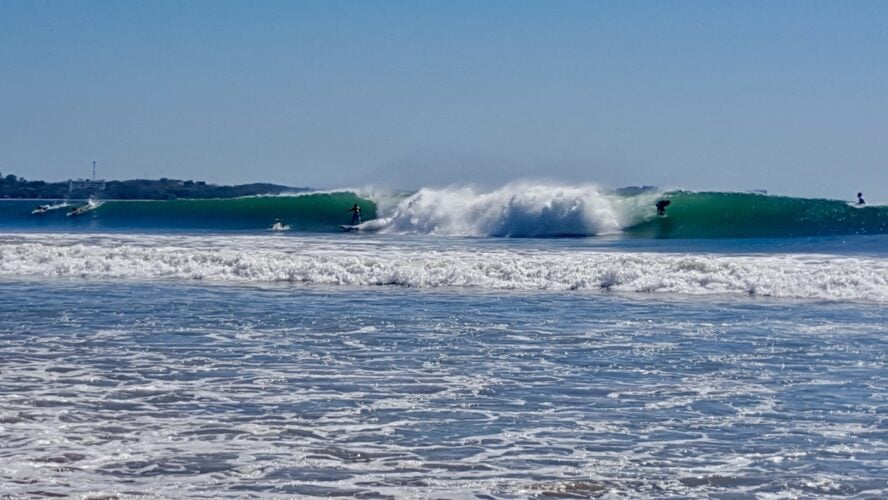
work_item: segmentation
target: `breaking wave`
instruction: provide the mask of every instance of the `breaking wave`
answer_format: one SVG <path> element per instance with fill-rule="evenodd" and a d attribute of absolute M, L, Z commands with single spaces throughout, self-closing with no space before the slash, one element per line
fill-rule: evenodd
<path fill-rule="evenodd" d="M 624 229 L 645 219 L 656 198 L 656 194 L 628 197 L 605 193 L 595 186 L 556 186 L 532 184 L 513 184 L 494 191 L 481 192 L 469 187 L 437 189 L 423 189 L 401 202 L 395 209 L 392 217 L 373 223 L 368 223 L 368 227 L 391 233 L 411 233 L 465 236 L 548 237 L 620 234 Z"/>
<path fill-rule="evenodd" d="M 641 190 L 627 194 L 602 190 L 594 186 L 560 186 L 518 183 L 489 192 L 482 192 L 469 188 L 423 189 L 399 203 L 390 217 L 366 223 L 366 228 L 385 232 L 471 236 L 549 237 L 566 236 L 589 236 L 619 234 L 639 238 L 740 238 L 888 234 L 888 206 L 856 206 L 840 200 L 810 199 L 747 193 L 699 192 Z M 666 217 L 657 216 L 655 202 L 660 199 L 671 200 Z"/>
<path fill-rule="evenodd" d="M 413 193 L 390 193 L 361 190 L 315 192 L 288 196 L 264 196 L 217 200 L 109 201 L 83 215 L 67 218 L 61 209 L 34 215 L 34 201 L 0 201 L 0 228 L 36 228 L 74 230 L 131 230 L 174 231 L 207 230 L 216 231 L 269 229 L 277 218 L 297 232 L 339 232 L 339 225 L 351 223 L 347 209 L 355 203 L 361 204 L 365 221 L 361 230 L 400 234 L 425 234 L 458 236 L 527 237 L 591 236 L 620 234 L 631 238 L 734 238 L 888 234 L 888 206 L 856 206 L 840 200 L 811 199 L 744 193 L 639 190 L 631 191 L 607 191 L 592 185 L 567 186 L 524 182 L 485 191 L 470 187 L 425 188 Z M 672 200 L 665 217 L 658 217 L 654 205 L 660 197 Z"/>

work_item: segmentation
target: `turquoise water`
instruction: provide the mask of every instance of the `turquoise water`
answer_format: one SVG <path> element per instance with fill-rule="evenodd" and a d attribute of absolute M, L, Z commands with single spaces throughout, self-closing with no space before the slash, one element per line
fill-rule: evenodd
<path fill-rule="evenodd" d="M 888 298 L 888 236 L 882 233 L 883 207 L 857 208 L 841 203 L 736 194 L 729 201 L 777 215 L 787 202 L 809 207 L 797 221 L 733 227 L 723 218 L 687 225 L 687 215 L 716 195 L 673 193 L 667 219 L 657 219 L 651 204 L 664 193 L 618 196 L 579 188 L 541 189 L 528 187 L 487 193 L 455 188 L 373 199 L 367 195 L 321 194 L 328 210 L 316 216 L 277 215 L 281 206 L 304 210 L 322 198 L 255 198 L 225 202 L 107 202 L 82 216 L 65 216 L 70 206 L 31 216 L 31 202 L 0 201 L 0 443 L 0 493 L 24 497 L 104 495 L 174 497 L 306 496 L 480 498 L 573 497 L 864 498 L 888 495 L 888 415 L 886 317 Z M 356 198 L 370 220 L 359 232 L 341 233 L 337 227 Z M 292 225 L 289 231 L 268 230 L 275 216 Z M 777 226 L 804 234 L 776 234 Z M 557 238 L 588 232 L 595 237 Z"/>

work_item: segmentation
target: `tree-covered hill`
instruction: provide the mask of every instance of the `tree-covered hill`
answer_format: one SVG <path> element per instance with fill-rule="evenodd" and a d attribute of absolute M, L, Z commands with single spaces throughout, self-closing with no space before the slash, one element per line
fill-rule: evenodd
<path fill-rule="evenodd" d="M 306 187 L 294 187 L 265 183 L 256 183 L 230 186 L 210 184 L 200 181 L 161 178 L 157 180 L 138 179 L 119 181 L 107 181 L 103 190 L 87 189 L 79 189 L 69 192 L 69 182 L 30 181 L 12 174 L 4 176 L 0 175 L 0 198 L 53 199 L 97 197 L 104 199 L 147 199 L 151 200 L 164 199 L 227 198 L 255 195 L 307 191 Z"/>

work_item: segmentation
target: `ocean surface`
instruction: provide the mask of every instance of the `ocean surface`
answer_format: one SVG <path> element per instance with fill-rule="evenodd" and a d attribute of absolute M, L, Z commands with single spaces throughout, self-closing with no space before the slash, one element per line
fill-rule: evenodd
<path fill-rule="evenodd" d="M 454 187 L 393 194 L 353 191 L 225 200 L 97 201 L 79 215 L 66 215 L 84 201 L 52 201 L 42 214 L 34 201 L 0 200 L 0 496 L 148 497 L 637 498 L 882 498 L 888 493 L 888 208 L 747 193 L 605 192 L 595 188 L 517 184 L 490 191 Z M 351 204 L 360 203 L 365 221 L 358 231 L 342 232 Z M 666 218 L 657 217 L 654 201 L 671 199 Z M 269 230 L 277 217 L 288 227 L 282 231 Z"/>

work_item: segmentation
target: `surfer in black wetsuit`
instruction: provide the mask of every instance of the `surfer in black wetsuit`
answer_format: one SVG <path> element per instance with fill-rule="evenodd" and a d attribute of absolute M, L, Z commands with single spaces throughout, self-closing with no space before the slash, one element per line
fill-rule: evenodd
<path fill-rule="evenodd" d="M 362 223 L 361 213 L 361 209 L 356 202 L 351 209 L 347 210 L 347 212 L 352 212 L 351 225 L 357 225 Z"/>
<path fill-rule="evenodd" d="M 657 209 L 657 215 L 662 217 L 666 215 L 666 207 L 672 202 L 669 200 L 658 200 L 655 205 Z"/>
<path fill-rule="evenodd" d="M 866 203 L 863 197 L 862 198 L 862 193 L 858 192 L 860 193 L 857 193 L 858 200 L 857 204 L 860 205 L 865 205 Z"/>

